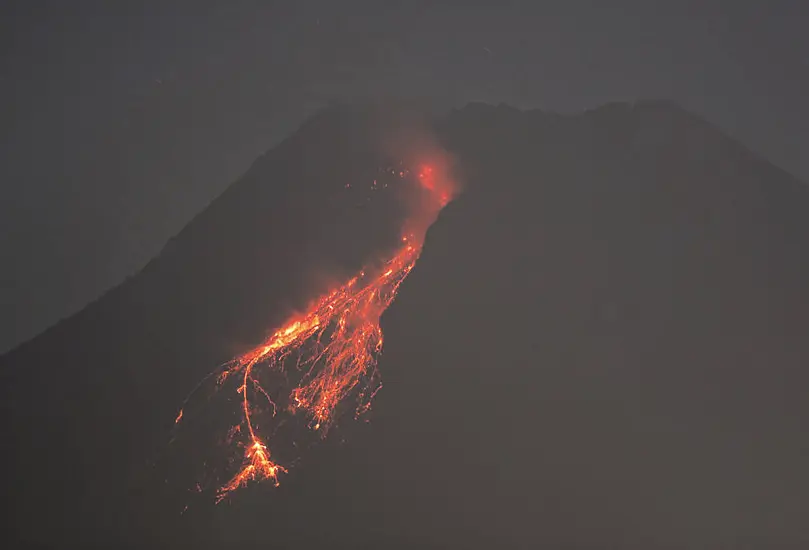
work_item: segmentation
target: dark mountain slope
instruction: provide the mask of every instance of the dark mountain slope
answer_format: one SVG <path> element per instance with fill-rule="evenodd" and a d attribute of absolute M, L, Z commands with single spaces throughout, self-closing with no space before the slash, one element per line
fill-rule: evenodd
<path fill-rule="evenodd" d="M 0 358 L 6 440 L 12 452 L 6 469 L 8 496 L 15 512 L 6 518 L 22 537 L 38 540 L 103 540 L 119 535 L 140 512 L 131 513 L 123 503 L 131 503 L 133 491 L 143 483 L 143 472 L 165 442 L 183 397 L 205 373 L 256 343 L 271 329 L 334 282 L 354 274 L 373 253 L 398 244 L 400 220 L 404 213 L 396 178 L 381 171 L 402 159 L 388 155 L 378 144 L 394 122 L 375 109 L 345 106 L 325 111 L 306 123 L 296 134 L 255 162 L 248 172 L 165 246 L 161 254 L 138 274 L 77 314 Z"/>
<path fill-rule="evenodd" d="M 388 161 L 377 146 L 389 122 L 353 109 L 329 110 L 264 158 L 184 231 L 146 270 L 76 316 L 1 359 L 15 465 L 7 470 L 17 535 L 59 546 L 75 540 L 154 537 L 167 546 L 381 547 L 804 548 L 809 541 L 804 519 L 809 506 L 808 445 L 802 429 L 808 419 L 809 345 L 803 337 L 809 324 L 807 188 L 696 117 L 666 102 L 609 105 L 575 117 L 472 104 L 436 122 L 438 138 L 454 155 L 465 190 L 430 229 L 421 260 L 384 319 L 386 346 L 380 365 L 384 381 L 367 429 L 355 429 L 345 446 L 332 438 L 276 489 L 256 486 L 217 508 L 203 506 L 179 517 L 170 497 L 149 485 L 128 485 L 162 439 L 184 393 L 205 371 L 263 334 L 325 281 L 298 274 L 347 271 L 392 239 L 397 202 L 393 199 L 357 215 L 355 196 L 338 201 L 346 179 L 364 180 Z M 41 431 L 31 432 L 29 414 L 38 418 Z"/>
<path fill-rule="evenodd" d="M 388 345 L 381 365 L 389 390 L 377 407 L 378 442 L 370 464 L 408 464 L 407 468 L 387 469 L 381 493 L 396 501 L 410 497 L 412 505 L 401 530 L 453 534 L 472 527 L 532 546 L 597 548 L 798 548 L 809 543 L 805 514 L 809 507 L 809 448 L 804 427 L 809 417 L 809 340 L 809 254 L 804 246 L 809 233 L 807 188 L 673 105 L 608 106 L 575 119 L 474 106 L 450 116 L 446 138 L 468 169 L 470 191 L 449 207 L 430 231 L 420 263 L 384 319 Z M 440 516 L 441 531 L 429 520 Z"/>

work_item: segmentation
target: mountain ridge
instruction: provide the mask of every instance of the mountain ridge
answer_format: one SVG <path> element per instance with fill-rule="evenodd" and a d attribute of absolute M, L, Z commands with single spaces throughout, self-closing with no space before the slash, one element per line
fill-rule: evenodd
<path fill-rule="evenodd" d="M 200 222 L 198 220 L 204 217 L 213 203 L 232 193 L 232 189 L 261 167 L 276 150 L 287 148 L 294 144 L 293 138 L 298 138 L 301 131 L 311 129 L 313 124 L 330 114 L 339 113 L 355 113 L 362 110 L 366 104 L 342 100 L 322 110 L 303 122 L 289 137 L 254 160 L 242 176 L 238 178 L 187 223 L 176 235 L 169 237 L 157 255 L 146 263 L 140 270 L 126 277 L 123 281 L 102 293 L 78 311 L 61 319 L 31 338 L 0 354 L 0 364 L 5 357 L 16 354 L 19 348 L 27 347 L 69 320 L 81 314 L 87 309 L 108 296 L 117 292 L 132 279 L 151 269 L 163 256 L 177 245 L 177 241 L 186 233 L 189 227 Z M 540 109 L 520 109 L 504 103 L 493 105 L 483 102 L 471 102 L 461 108 L 450 109 L 450 116 L 460 111 L 502 109 L 512 113 L 530 117 L 547 117 L 551 119 L 575 119 L 583 117 L 599 117 L 613 113 L 624 114 L 632 113 L 636 109 L 673 112 L 682 115 L 720 136 L 725 145 L 736 148 L 738 153 L 755 158 L 757 162 L 769 163 L 766 159 L 746 147 L 738 140 L 726 134 L 702 117 L 686 109 L 674 100 L 662 99 L 641 99 L 634 101 L 615 101 L 574 113 L 560 113 L 544 111 Z M 768 165 L 803 188 L 807 185 L 789 172 L 775 165 Z M 373 113 L 378 111 L 383 107 L 376 105 L 370 108 Z M 408 102 L 400 101 L 396 104 L 402 103 L 407 106 Z"/>
<path fill-rule="evenodd" d="M 634 479 L 625 464 L 658 493 L 626 488 L 639 502 L 679 490 L 651 475 L 666 473 L 665 451 L 681 457 L 685 471 L 705 484 L 708 500 L 723 504 L 720 488 L 737 495 L 739 513 L 724 512 L 710 542 L 729 543 L 728 526 L 737 521 L 760 530 L 748 536 L 778 543 L 778 532 L 755 522 L 762 513 L 735 475 L 748 474 L 749 492 L 768 494 L 792 531 L 806 538 L 795 516 L 806 496 L 795 464 L 802 455 L 790 438 L 807 414 L 796 394 L 805 378 L 798 366 L 809 354 L 799 338 L 808 321 L 800 306 L 809 259 L 801 246 L 807 234 L 808 189 L 699 117 L 666 100 L 607 105 L 572 116 L 473 103 L 432 122 L 435 134 L 424 138 L 424 120 L 410 124 L 412 113 L 386 115 L 384 107 L 341 107 L 323 112 L 253 164 L 246 174 L 192 221 L 142 271 L 71 318 L 0 358 L 0 367 L 14 374 L 2 399 L 15 443 L 17 471 L 29 473 L 9 482 L 16 507 L 15 535 L 20 537 L 43 516 L 49 519 L 36 537 L 51 541 L 192 536 L 202 543 L 228 545 L 237 524 L 248 529 L 258 510 L 272 510 L 281 540 L 291 545 L 313 498 L 321 500 L 334 516 L 319 518 L 320 529 L 348 536 L 367 515 L 394 537 L 474 544 L 474 535 L 456 535 L 474 522 L 485 537 L 529 539 L 534 508 L 554 519 L 544 544 L 594 546 L 593 533 L 616 534 L 598 514 L 606 499 Z M 184 393 L 209 369 L 252 344 L 296 308 L 397 238 L 398 197 L 386 195 L 367 210 L 364 191 L 344 199 L 347 183 L 369 181 L 390 163 L 412 158 L 437 143 L 451 155 L 465 191 L 443 211 L 428 232 L 422 257 L 382 321 L 387 343 L 379 364 L 385 386 L 375 405 L 369 429 L 356 432 L 356 450 L 341 453 L 324 444 L 296 479 L 278 489 L 289 508 L 256 489 L 224 511 L 206 510 L 181 521 L 166 510 L 177 496 L 130 495 L 137 471 L 167 433 Z M 605 514 L 614 525 L 626 526 L 632 514 L 647 515 L 630 544 L 666 531 L 665 514 L 689 517 L 695 534 L 701 518 L 678 506 L 677 497 L 645 510 L 633 506 Z M 783 472 L 797 479 L 793 498 L 777 493 L 786 481 L 767 477 L 759 465 L 774 463 L 768 449 L 790 450 Z M 770 445 L 744 455 L 736 473 L 718 467 L 743 440 L 745 428 Z M 683 396 L 726 434 L 716 438 L 677 400 Z M 357 507 L 340 510 L 340 495 L 323 488 L 325 482 L 356 493 Z M 56 455 L 73 479 L 41 469 Z M 780 404 L 767 411 L 748 404 L 781 394 Z M 586 464 L 594 472 L 584 489 L 573 482 Z M 520 503 L 509 518 L 496 514 L 501 501 Z M 478 471 L 492 474 L 488 490 L 470 481 Z M 396 158 L 396 148 L 412 138 L 425 141 Z M 575 533 L 575 505 L 591 527 Z M 589 458 L 601 452 L 614 473 Z M 524 488 L 508 477 L 508 469 L 522 473 Z M 665 440 L 642 420 L 654 417 Z M 688 449 L 705 447 L 704 464 Z M 300 218 L 324 225 L 307 231 Z M 712 363 L 745 366 L 734 372 Z M 435 525 L 429 515 L 440 514 L 444 527 Z M 727 410 L 711 404 L 712 391 Z M 773 379 L 755 367 L 766 363 Z M 652 467 L 637 457 L 646 451 Z M 406 127 L 389 139 L 396 124 Z M 70 490 L 81 493 L 71 505 Z"/>

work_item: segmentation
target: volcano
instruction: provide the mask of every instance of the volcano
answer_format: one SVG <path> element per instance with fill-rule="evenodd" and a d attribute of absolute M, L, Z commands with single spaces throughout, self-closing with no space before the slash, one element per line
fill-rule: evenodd
<path fill-rule="evenodd" d="M 809 324 L 809 188 L 690 112 L 664 100 L 612 104 L 572 116 L 475 103 L 439 116 L 416 108 L 342 105 L 324 110 L 263 157 L 169 243 L 143 270 L 76 314 L 0 358 L 6 463 L 3 472 L 6 547 L 372 548 L 582 548 L 807 547 L 809 498 L 809 445 L 803 431 L 809 416 L 809 341 L 804 336 Z M 254 349 L 296 315 L 380 258 L 398 250 L 414 201 L 400 185 L 426 163 L 440 162 L 463 188 L 426 232 L 420 256 L 381 319 L 385 345 L 377 364 L 384 386 L 365 415 L 341 414 L 326 437 L 303 449 L 280 483 L 253 483 L 217 504 L 196 486 L 227 450 L 207 444 L 230 397 L 202 396 L 186 431 L 174 438 L 179 408 L 191 389 L 211 370 Z"/>

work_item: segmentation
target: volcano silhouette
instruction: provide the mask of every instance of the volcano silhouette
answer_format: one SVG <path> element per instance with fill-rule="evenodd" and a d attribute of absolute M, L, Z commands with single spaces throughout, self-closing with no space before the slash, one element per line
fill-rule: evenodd
<path fill-rule="evenodd" d="M 575 116 L 474 104 L 436 117 L 413 110 L 344 105 L 326 109 L 261 158 L 138 273 L 75 315 L 0 358 L 6 459 L 4 547 L 385 548 L 583 548 L 806 547 L 809 543 L 809 444 L 804 432 L 809 416 L 809 286 L 809 188 L 699 118 L 667 101 L 610 104 Z M 345 418 L 327 440 L 310 451 L 279 487 L 253 486 L 217 507 L 174 488 L 187 470 L 163 458 L 178 406 L 193 384 L 216 366 L 255 344 L 294 310 L 395 243 L 403 213 L 397 193 L 377 189 L 397 167 L 438 146 L 452 157 L 455 175 L 465 188 L 429 230 L 421 258 L 383 319 L 385 346 L 379 365 L 384 385 L 365 424 Z M 189 447 L 189 458 L 201 460 L 217 449 Z"/>

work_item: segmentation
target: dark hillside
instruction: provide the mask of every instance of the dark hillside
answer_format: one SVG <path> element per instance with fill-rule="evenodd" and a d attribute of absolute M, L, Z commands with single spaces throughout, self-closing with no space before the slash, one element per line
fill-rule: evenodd
<path fill-rule="evenodd" d="M 390 169 L 401 163 L 377 145 L 384 124 L 378 111 L 347 106 L 325 111 L 306 123 L 296 134 L 256 161 L 247 173 L 166 245 L 161 254 L 140 272 L 74 316 L 0 358 L 9 447 L 13 450 L 6 472 L 14 514 L 7 517 L 24 536 L 47 540 L 107 540 L 133 518 L 125 508 L 156 451 L 164 445 L 182 399 L 200 378 L 217 365 L 255 344 L 271 329 L 333 283 L 357 271 L 373 252 L 398 244 L 402 202 Z"/>
<path fill-rule="evenodd" d="M 519 548 L 805 548 L 809 543 L 809 485 L 808 464 L 809 310 L 809 189 L 692 114 L 664 101 L 608 105 L 574 117 L 474 104 L 436 120 L 436 137 L 453 156 L 466 191 L 445 209 L 428 234 L 422 257 L 383 320 L 386 343 L 380 366 L 384 383 L 367 425 L 354 428 L 345 444 L 330 439 L 278 488 L 251 487 L 228 503 L 175 515 L 172 499 L 147 484 L 130 484 L 165 436 L 182 396 L 206 371 L 257 339 L 326 282 L 357 267 L 371 251 L 387 247 L 395 236 L 398 200 L 384 193 L 368 208 L 365 195 L 346 194 L 345 182 L 373 180 L 380 167 L 395 161 L 380 118 L 352 109 L 327 110 L 266 156 L 182 232 L 142 273 L 2 360 L 12 465 L 6 468 L 14 536 L 62 547 L 78 540 L 158 540 L 166 546 L 220 547 Z"/>
<path fill-rule="evenodd" d="M 385 318 L 387 346 L 381 365 L 390 391 L 377 406 L 378 453 L 368 460 L 386 470 L 380 494 L 412 503 L 399 528 L 404 532 L 444 533 L 448 542 L 468 528 L 533 546 L 597 548 L 799 548 L 792 541 L 809 541 L 804 512 L 809 509 L 808 445 L 803 426 L 809 418 L 809 340 L 809 252 L 809 189 L 688 113 L 666 103 L 607 106 L 574 119 L 474 105 L 451 116 L 446 137 L 469 171 L 468 193 L 447 208 L 428 236 L 420 263 Z"/>

